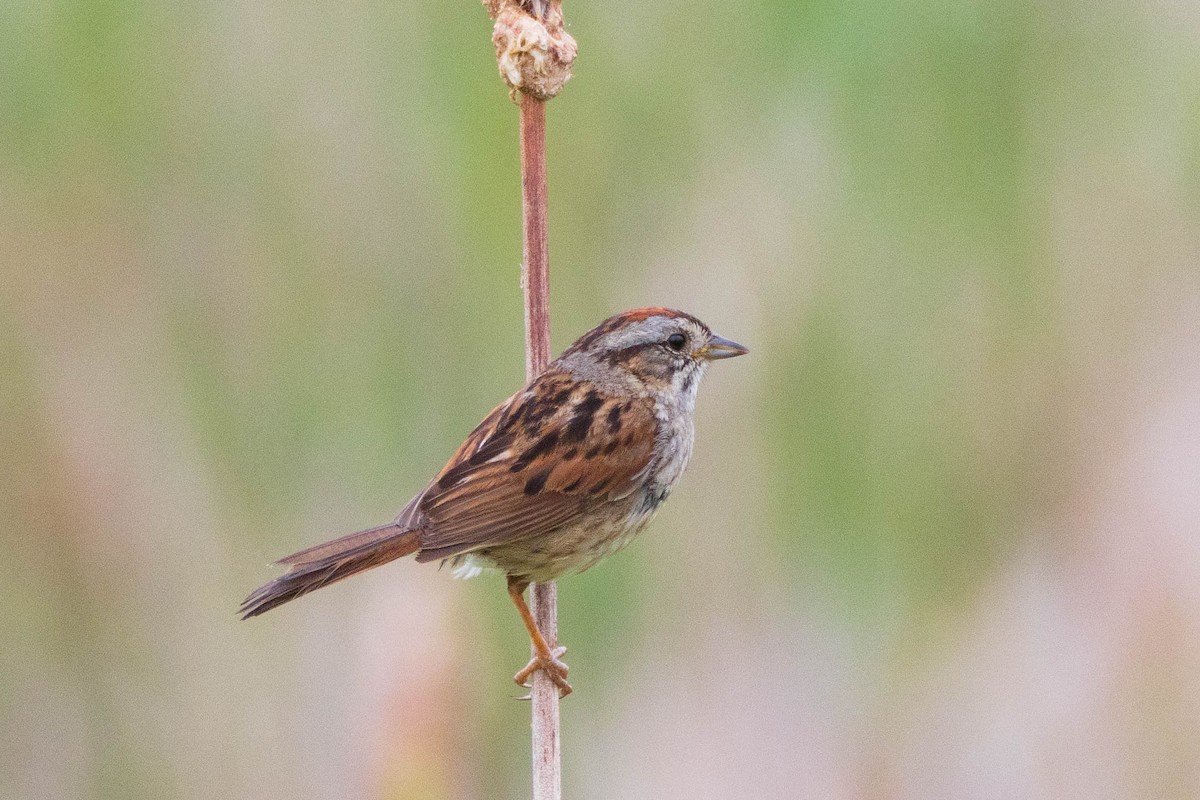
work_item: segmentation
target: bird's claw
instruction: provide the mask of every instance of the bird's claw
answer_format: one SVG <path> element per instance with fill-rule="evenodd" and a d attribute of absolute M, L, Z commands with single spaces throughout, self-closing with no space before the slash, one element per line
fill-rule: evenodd
<path fill-rule="evenodd" d="M 544 654 L 536 654 L 527 665 L 514 676 L 514 681 L 519 685 L 528 688 L 532 687 L 531 676 L 541 669 L 559 689 L 561 699 L 573 691 L 566 679 L 570 667 L 559 658 L 566 652 L 566 647 L 560 646 Z"/>

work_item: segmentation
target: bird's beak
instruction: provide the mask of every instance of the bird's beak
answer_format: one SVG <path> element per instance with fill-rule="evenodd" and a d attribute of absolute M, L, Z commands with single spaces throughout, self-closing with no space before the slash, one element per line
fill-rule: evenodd
<path fill-rule="evenodd" d="M 723 359 L 743 355 L 749 352 L 747 348 L 729 339 L 714 334 L 709 337 L 709 341 L 694 354 L 698 357 L 711 360 Z"/>

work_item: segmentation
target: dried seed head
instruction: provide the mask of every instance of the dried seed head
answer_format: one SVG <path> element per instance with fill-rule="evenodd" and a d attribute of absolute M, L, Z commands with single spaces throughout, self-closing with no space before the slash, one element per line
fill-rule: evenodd
<path fill-rule="evenodd" d="M 530 8 L 515 0 L 485 0 L 484 5 L 495 20 L 492 40 L 496 48 L 499 73 L 513 91 L 520 91 L 540 100 L 547 100 L 557 95 L 571 76 L 571 66 L 577 54 L 577 43 L 564 29 L 561 3 L 556 0 L 526 0 Z M 542 12 L 541 18 L 530 12 Z"/>

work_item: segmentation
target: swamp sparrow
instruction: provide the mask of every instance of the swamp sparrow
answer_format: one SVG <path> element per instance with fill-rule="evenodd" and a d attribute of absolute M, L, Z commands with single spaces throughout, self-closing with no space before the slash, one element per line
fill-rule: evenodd
<path fill-rule="evenodd" d="M 746 354 L 747 348 L 716 335 L 694 316 L 663 308 L 643 308 L 614 316 L 582 336 L 526 386 L 491 412 L 476 428 L 432 482 L 403 509 L 393 523 L 352 534 L 280 559 L 289 571 L 249 594 L 240 611 L 247 619 L 301 595 L 361 571 L 413 553 L 418 562 L 438 561 L 452 566 L 457 576 L 470 577 L 489 567 L 506 573 L 509 593 L 527 628 L 536 656 L 514 678 L 523 686 L 535 670 L 545 670 L 564 695 L 570 691 L 562 648 L 550 649 L 522 597 L 526 586 L 584 570 L 626 545 L 647 523 L 681 477 L 692 452 L 694 406 L 698 385 L 710 361 Z"/>

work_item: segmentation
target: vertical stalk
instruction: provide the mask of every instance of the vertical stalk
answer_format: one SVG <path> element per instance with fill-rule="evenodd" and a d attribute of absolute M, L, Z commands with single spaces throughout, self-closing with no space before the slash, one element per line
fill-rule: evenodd
<path fill-rule="evenodd" d="M 523 243 L 522 283 L 524 291 L 526 347 L 526 377 L 530 380 L 546 368 L 550 355 L 547 226 L 547 189 L 545 151 L 545 103 L 523 93 L 519 98 L 521 175 L 522 179 Z"/>
<path fill-rule="evenodd" d="M 529 380 L 545 369 L 550 357 L 547 225 L 547 189 L 545 155 L 545 102 L 522 93 L 519 104 L 523 223 L 523 251 L 522 280 L 524 295 L 526 341 L 526 375 Z M 542 671 L 533 673 L 532 700 L 532 742 L 533 800 L 561 800 L 560 720 L 558 688 Z M 556 585 L 552 582 L 532 585 L 530 604 L 537 625 L 552 648 L 557 645 Z"/>

